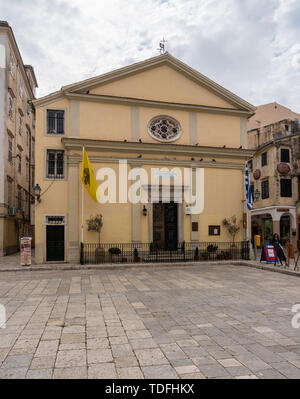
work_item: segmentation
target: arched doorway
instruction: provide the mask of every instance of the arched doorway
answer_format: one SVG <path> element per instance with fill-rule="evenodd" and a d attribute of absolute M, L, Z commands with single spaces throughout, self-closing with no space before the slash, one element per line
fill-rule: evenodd
<path fill-rule="evenodd" d="M 285 215 L 282 216 L 280 220 L 280 237 L 282 241 L 283 245 L 285 245 L 286 241 L 289 241 L 289 243 L 291 239 L 290 232 L 291 228 L 291 224 L 290 215 L 285 214 Z"/>

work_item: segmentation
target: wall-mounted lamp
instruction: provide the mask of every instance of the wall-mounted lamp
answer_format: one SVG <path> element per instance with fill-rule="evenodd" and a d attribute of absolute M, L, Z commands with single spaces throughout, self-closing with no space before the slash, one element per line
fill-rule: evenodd
<path fill-rule="evenodd" d="M 191 210 L 190 206 L 186 205 L 185 210 L 185 214 L 190 216 L 191 214 Z"/>
<path fill-rule="evenodd" d="M 143 211 L 143 216 L 147 216 L 147 209 L 144 204 L 143 208 L 142 213 Z"/>
<path fill-rule="evenodd" d="M 260 197 L 260 192 L 257 188 L 254 193 L 254 197 L 255 201 L 258 201 Z"/>
<path fill-rule="evenodd" d="M 34 190 L 34 194 L 36 198 L 39 203 L 41 202 L 40 195 L 41 197 L 41 186 L 40 188 L 39 184 L 36 184 L 33 190 Z"/>

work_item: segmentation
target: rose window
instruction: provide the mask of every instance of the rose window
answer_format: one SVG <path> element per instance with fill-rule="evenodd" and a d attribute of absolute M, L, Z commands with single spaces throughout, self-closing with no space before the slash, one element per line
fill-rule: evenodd
<path fill-rule="evenodd" d="M 171 117 L 167 116 L 158 116 L 151 119 L 148 125 L 148 131 L 151 136 L 155 139 L 159 141 L 164 141 L 168 142 L 177 140 L 181 135 L 181 127 L 178 121 Z"/>

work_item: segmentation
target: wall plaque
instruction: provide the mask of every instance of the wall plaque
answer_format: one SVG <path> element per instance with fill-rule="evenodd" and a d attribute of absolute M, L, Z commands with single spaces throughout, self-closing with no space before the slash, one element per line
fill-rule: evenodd
<path fill-rule="evenodd" d="M 220 226 L 209 226 L 209 235 L 212 236 L 220 236 Z"/>

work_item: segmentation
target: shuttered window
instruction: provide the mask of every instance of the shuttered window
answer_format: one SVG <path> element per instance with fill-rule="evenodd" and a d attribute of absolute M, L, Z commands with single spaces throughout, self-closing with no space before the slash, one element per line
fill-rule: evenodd
<path fill-rule="evenodd" d="M 261 157 L 261 160 L 262 166 L 266 166 L 268 163 L 267 156 L 267 152 L 264 152 Z"/>
<path fill-rule="evenodd" d="M 12 140 L 10 137 L 8 140 L 8 161 L 11 162 L 12 162 Z"/>
<path fill-rule="evenodd" d="M 292 197 L 292 180 L 290 179 L 281 179 L 280 181 L 281 197 L 285 197 L 287 198 Z"/>
<path fill-rule="evenodd" d="M 290 153 L 289 149 L 281 149 L 281 162 L 289 163 L 290 161 Z"/>
<path fill-rule="evenodd" d="M 262 181 L 261 185 L 262 199 L 265 199 L 269 198 L 269 180 L 265 180 L 263 181 Z"/>

